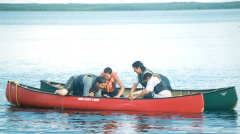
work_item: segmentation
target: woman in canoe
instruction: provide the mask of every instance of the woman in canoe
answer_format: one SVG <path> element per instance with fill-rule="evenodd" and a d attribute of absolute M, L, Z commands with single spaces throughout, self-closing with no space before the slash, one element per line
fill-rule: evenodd
<path fill-rule="evenodd" d="M 133 85 L 129 94 L 128 97 L 131 97 L 133 93 L 137 87 L 139 83 L 145 88 L 147 83 L 145 82 L 143 78 L 144 74 L 148 72 L 153 73 L 153 72 L 145 67 L 141 61 L 135 61 L 132 65 L 134 72 L 138 73 L 137 74 L 136 80 Z"/>
<path fill-rule="evenodd" d="M 101 73 L 101 76 L 105 78 L 106 82 L 106 84 L 103 89 L 101 94 L 103 94 L 101 95 L 107 97 L 116 98 L 123 97 L 123 95 L 122 95 L 125 89 L 124 85 L 123 84 L 117 75 L 117 73 L 112 71 L 113 70 L 109 67 L 107 67 L 103 70 L 105 71 Z M 120 91 L 119 92 L 116 88 L 117 83 L 120 87 Z"/>
<path fill-rule="evenodd" d="M 83 75 L 73 76 L 69 78 L 69 79 L 62 89 L 58 90 L 56 90 L 55 94 L 58 94 L 63 96 L 67 95 L 82 96 L 93 96 L 100 97 L 101 95 L 100 96 L 101 91 L 99 90 L 103 89 L 106 84 L 106 79 L 101 76 L 97 77 L 96 75 L 90 74 L 85 74 L 87 75 Z"/>

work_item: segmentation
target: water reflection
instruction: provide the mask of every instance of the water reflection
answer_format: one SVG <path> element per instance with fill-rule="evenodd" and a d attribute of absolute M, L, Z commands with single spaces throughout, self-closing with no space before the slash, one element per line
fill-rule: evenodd
<path fill-rule="evenodd" d="M 209 127 L 215 127 L 220 129 L 214 131 L 218 132 L 228 132 L 230 128 L 226 128 L 230 126 L 232 130 L 234 128 L 238 131 L 238 115 L 237 111 L 233 110 L 227 111 L 206 111 L 203 113 L 189 113 L 167 112 L 150 112 L 128 111 L 94 111 L 72 110 L 39 109 L 37 108 L 22 108 L 11 106 L 7 108 L 6 117 L 7 120 L 5 124 L 9 127 L 17 127 L 16 131 L 24 131 L 26 127 L 32 131 L 61 132 L 73 132 L 96 133 L 130 133 L 147 132 L 151 133 L 158 132 L 164 132 L 170 133 L 174 132 L 181 133 L 197 133 L 214 132 L 213 129 L 208 130 Z"/>
<path fill-rule="evenodd" d="M 205 111 L 204 114 L 204 118 L 207 119 L 209 118 L 210 120 L 213 116 L 216 120 L 217 118 L 219 122 L 221 120 L 228 121 L 233 121 L 237 123 L 238 117 L 238 112 L 235 110 L 220 110 L 216 111 Z"/>
<path fill-rule="evenodd" d="M 175 132 L 173 131 L 184 132 L 188 131 L 195 132 L 202 132 L 201 125 L 203 122 L 203 113 L 191 113 L 157 112 L 150 112 L 128 111 L 93 111 L 71 110 L 61 110 L 49 109 L 27 108 L 22 108 L 11 106 L 7 110 L 7 119 L 8 125 L 12 126 L 16 126 L 20 129 L 23 127 L 27 127 L 35 131 L 39 130 L 43 131 L 47 130 L 52 131 L 70 132 L 79 131 L 87 133 L 127 133 L 150 132 Z"/>

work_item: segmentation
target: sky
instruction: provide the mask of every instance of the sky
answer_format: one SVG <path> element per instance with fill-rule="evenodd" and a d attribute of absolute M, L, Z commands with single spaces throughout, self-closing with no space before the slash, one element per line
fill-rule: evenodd
<path fill-rule="evenodd" d="M 0 3 L 158 3 L 165 2 L 163 3 L 170 2 L 225 2 L 240 1 L 238 0 L 0 0 Z"/>

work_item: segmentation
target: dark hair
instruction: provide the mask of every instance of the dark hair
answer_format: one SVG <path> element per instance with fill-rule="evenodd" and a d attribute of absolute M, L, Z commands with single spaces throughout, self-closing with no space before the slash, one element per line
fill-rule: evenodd
<path fill-rule="evenodd" d="M 143 77 L 144 80 L 148 79 L 146 78 L 148 77 L 152 77 L 152 73 L 148 72 L 146 72 Z"/>
<path fill-rule="evenodd" d="M 105 73 L 111 74 L 112 73 L 112 69 L 110 67 L 106 67 L 104 70 L 104 74 Z"/>
<path fill-rule="evenodd" d="M 99 84 L 106 83 L 106 81 L 104 77 L 100 76 L 98 76 L 95 82 L 96 84 L 98 81 Z"/>
<path fill-rule="evenodd" d="M 141 61 L 136 61 L 132 64 L 132 67 L 138 68 L 139 66 L 143 72 L 146 68 Z"/>

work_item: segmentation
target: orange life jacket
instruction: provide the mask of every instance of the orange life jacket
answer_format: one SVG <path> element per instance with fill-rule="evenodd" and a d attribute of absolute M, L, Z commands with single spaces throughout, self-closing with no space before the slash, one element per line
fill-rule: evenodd
<path fill-rule="evenodd" d="M 114 91 L 115 87 L 116 89 L 116 83 L 115 76 L 117 75 L 116 72 L 112 72 L 111 77 L 111 78 L 107 80 L 105 78 L 106 82 L 106 85 L 104 86 L 103 91 L 107 92 L 111 92 Z M 104 75 L 103 71 L 101 74 L 105 79 Z"/>

